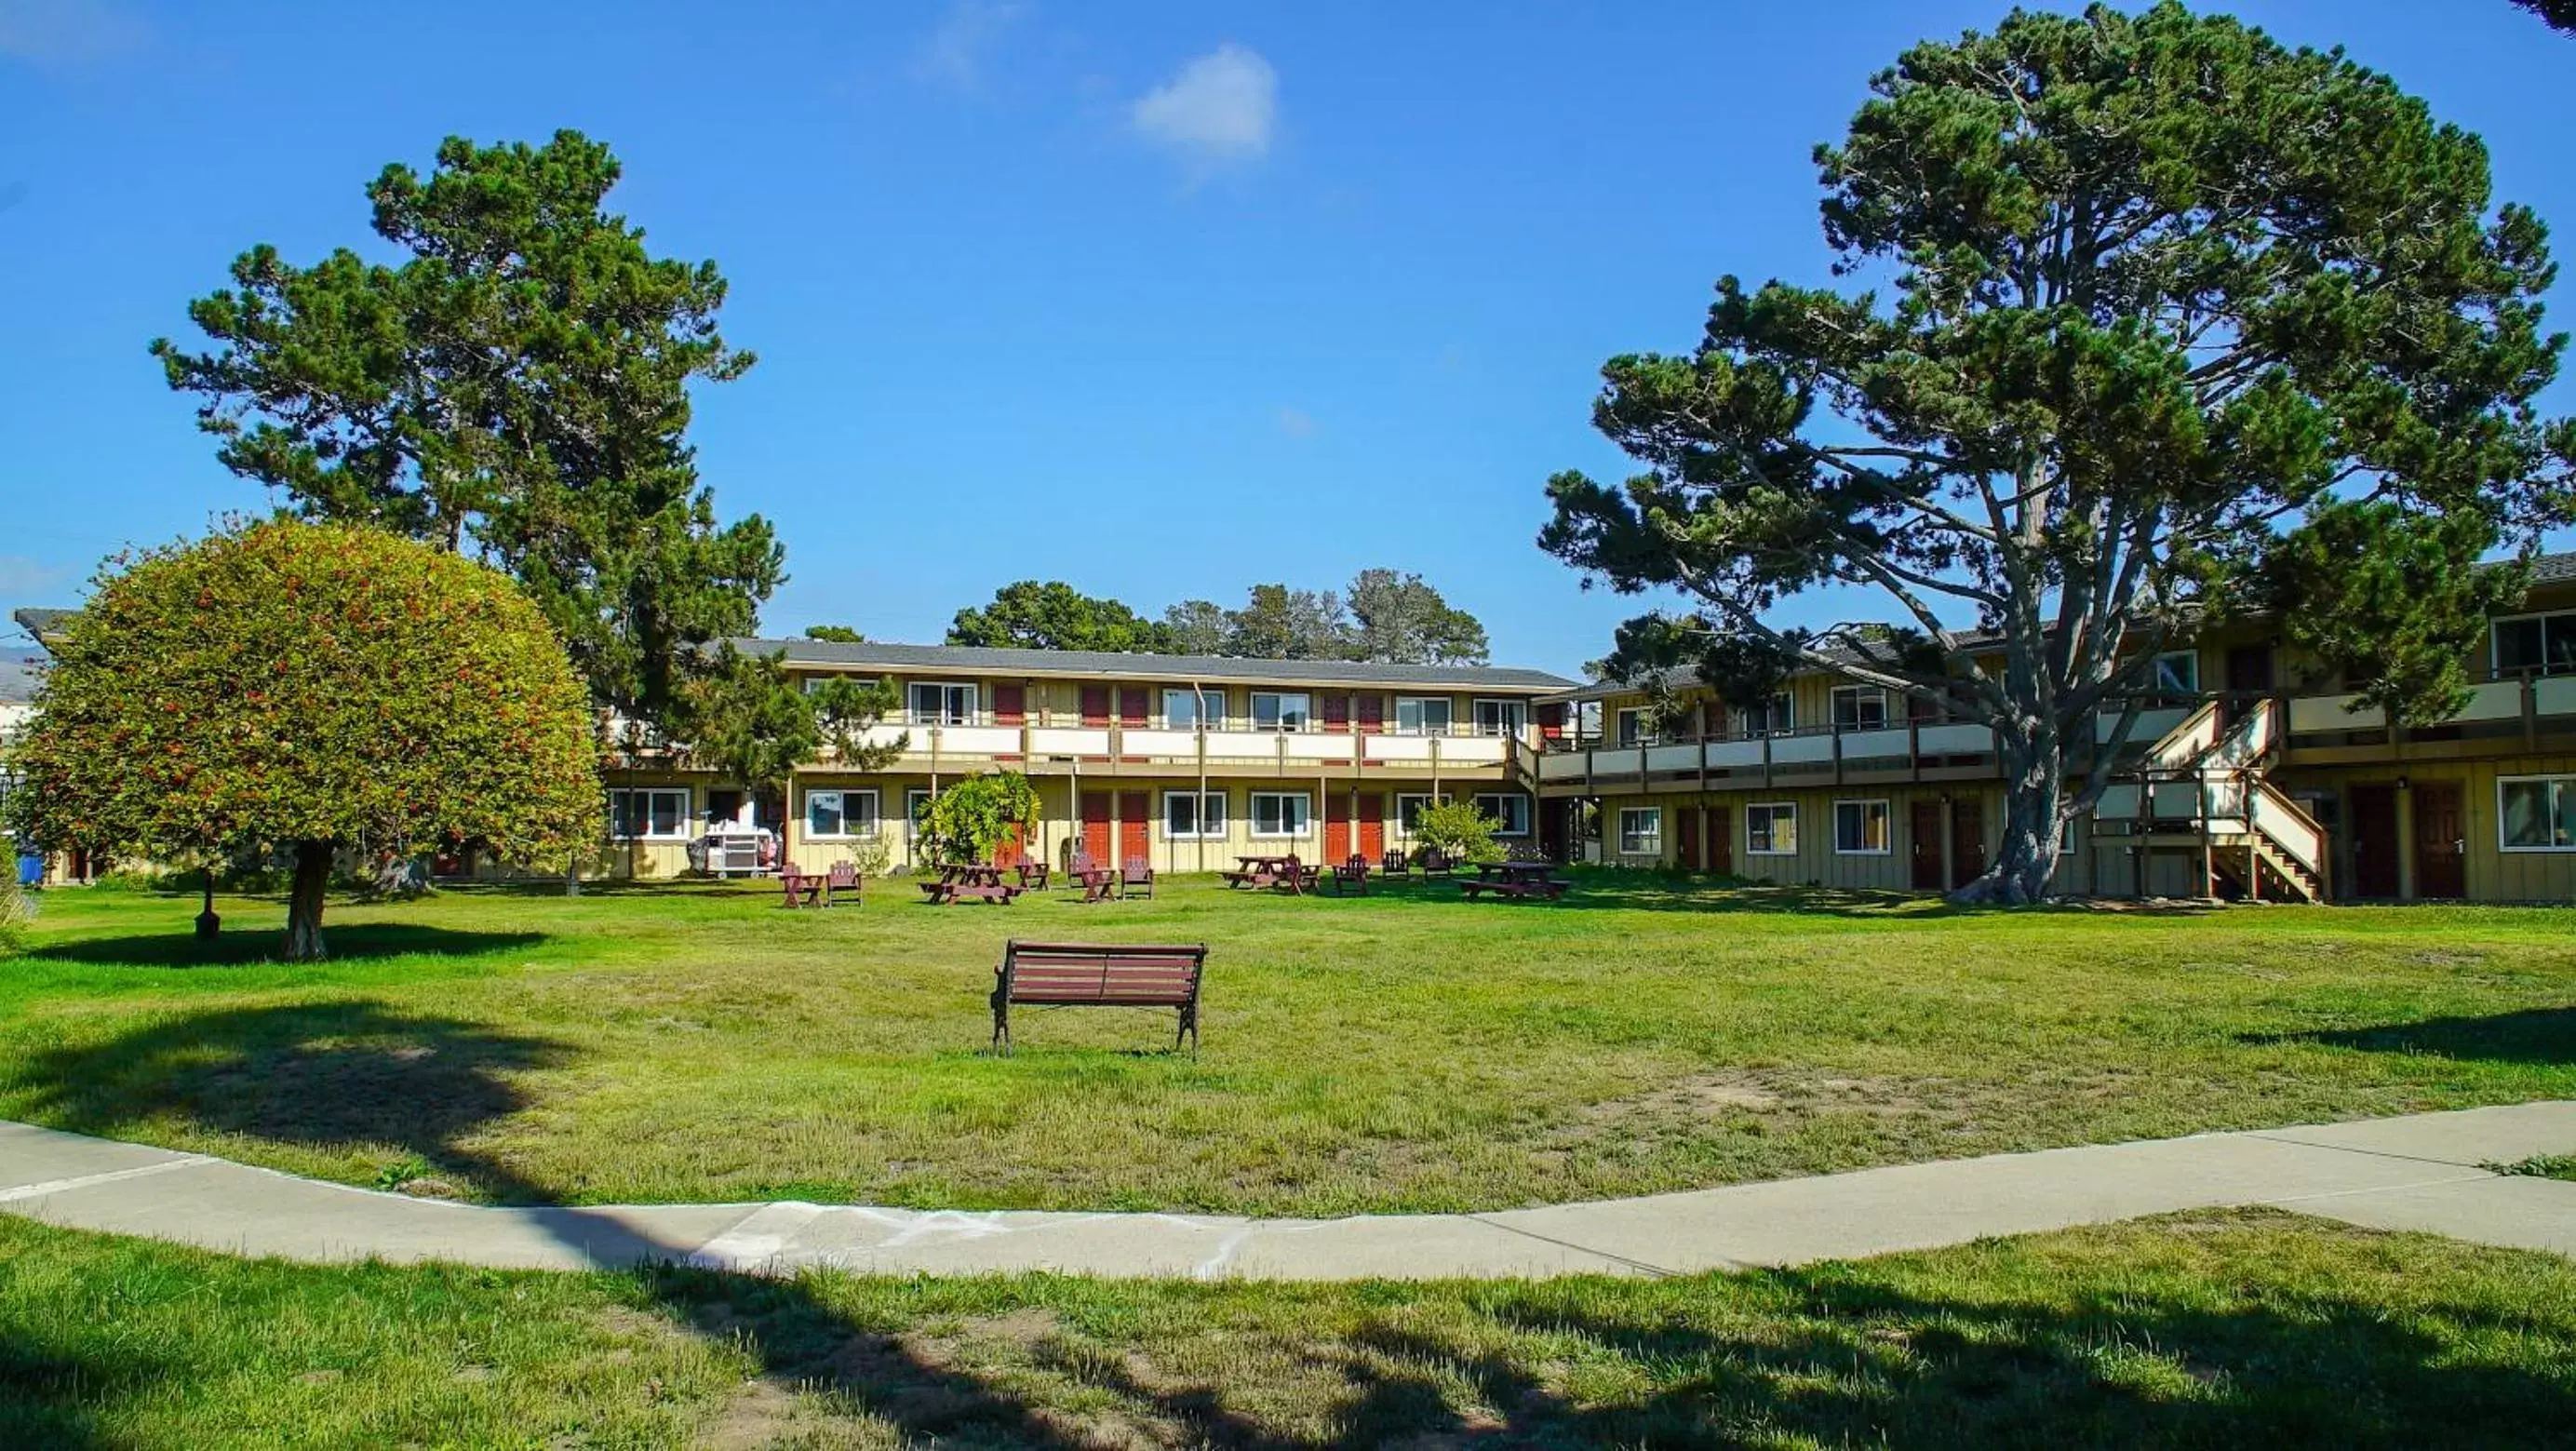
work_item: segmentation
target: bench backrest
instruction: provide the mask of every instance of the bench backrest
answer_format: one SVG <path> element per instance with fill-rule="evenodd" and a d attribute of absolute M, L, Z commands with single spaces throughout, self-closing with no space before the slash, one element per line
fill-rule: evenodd
<path fill-rule="evenodd" d="M 1195 1002 L 1207 952 L 1205 945 L 1164 945 L 1045 943 L 1009 941 L 1000 970 L 1005 997 L 1010 1003 L 1045 1005 L 1175 1006 Z"/>
<path fill-rule="evenodd" d="M 853 862 L 836 862 L 829 868 L 829 885 L 833 890 L 854 889 L 859 886 L 859 875 Z"/>
<path fill-rule="evenodd" d="M 1123 867 L 1123 880 L 1127 882 L 1141 882 L 1150 881 L 1153 875 L 1149 861 L 1144 856 L 1130 856 L 1125 859 Z"/>

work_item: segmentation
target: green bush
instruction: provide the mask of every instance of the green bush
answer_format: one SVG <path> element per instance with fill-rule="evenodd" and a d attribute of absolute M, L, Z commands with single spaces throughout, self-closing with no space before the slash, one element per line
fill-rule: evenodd
<path fill-rule="evenodd" d="M 1450 798 L 1420 811 L 1410 833 L 1424 847 L 1436 849 L 1454 861 L 1477 863 L 1502 861 L 1506 854 L 1493 838 L 1501 822 L 1483 814 L 1470 802 Z"/>
<path fill-rule="evenodd" d="M 0 881 L 0 954 L 13 954 L 23 948 L 28 927 L 32 924 L 36 911 L 33 898 L 13 881 Z"/>

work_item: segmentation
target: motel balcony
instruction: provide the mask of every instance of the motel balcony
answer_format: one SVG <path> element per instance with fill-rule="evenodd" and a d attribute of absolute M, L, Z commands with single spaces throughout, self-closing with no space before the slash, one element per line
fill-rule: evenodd
<path fill-rule="evenodd" d="M 1536 737 L 1461 731 L 1443 733 L 1393 732 L 1380 729 L 1256 729 L 1249 727 L 1167 728 L 1135 723 L 1066 723 L 1033 719 L 1016 723 L 980 721 L 917 721 L 874 726 L 865 737 L 872 744 L 902 743 L 902 753 L 888 772 L 975 772 L 997 768 L 1019 769 L 1030 774 L 1167 778 L 1198 775 L 1269 778 L 1362 773 L 1395 779 L 1467 778 L 1499 781 L 1536 759 Z"/>

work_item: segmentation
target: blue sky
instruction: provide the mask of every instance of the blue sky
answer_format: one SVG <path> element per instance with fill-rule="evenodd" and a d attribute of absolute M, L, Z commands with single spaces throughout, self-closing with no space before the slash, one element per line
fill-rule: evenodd
<path fill-rule="evenodd" d="M 1190 595 L 1236 603 L 1252 581 L 1331 586 L 1372 564 L 1419 570 L 1490 625 L 1497 661 L 1573 671 L 1637 604 L 1593 591 L 1532 545 L 1552 470 L 1624 471 L 1586 421 L 1600 362 L 1617 351 L 1690 346 L 1716 276 L 1824 278 L 1810 148 L 1840 133 L 1872 72 L 1914 39 L 1993 23 L 2001 1 L 1555 5 L 940 0 L 899 6 L 444 3 L 425 16 L 382 6 L 0 0 L 0 261 L 12 286 L 0 364 L 0 607 L 68 600 L 102 554 L 192 532 L 265 496 L 222 470 L 143 350 L 254 241 L 301 260 L 369 241 L 362 185 L 390 159 L 424 165 L 442 135 L 534 140 L 570 125 L 611 142 L 627 166 L 615 203 L 667 254 L 716 259 L 733 284 L 725 332 L 762 358 L 746 379 L 702 394 L 695 438 L 721 510 L 777 520 L 794 578 L 766 612 L 773 631 L 839 621 L 883 639 L 936 640 L 951 613 L 1016 577 L 1061 577 L 1152 611 Z M 2341 43 L 2489 141 L 2500 193 L 2576 230 L 2576 178 L 2562 159 L 2576 119 L 2576 48 L 2503 0 L 2306 0 L 2233 7 L 2292 43 Z M 2554 321 L 2576 318 L 2563 282 Z"/>

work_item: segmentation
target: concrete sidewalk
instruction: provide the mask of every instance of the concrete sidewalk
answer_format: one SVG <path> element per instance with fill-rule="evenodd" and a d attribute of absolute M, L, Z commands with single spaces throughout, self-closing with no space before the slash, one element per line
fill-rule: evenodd
<path fill-rule="evenodd" d="M 2576 1102 L 2563 1101 L 2327 1125 L 2002 1155 L 1629 1199 L 1470 1215 L 1363 1216 L 1333 1220 L 1252 1219 L 1182 1214 L 922 1211 L 792 1203 L 500 1209 L 421 1200 L 313 1181 L 211 1158 L 0 1122 L 0 1209 L 68 1227 L 148 1236 L 217 1250 L 309 1261 L 436 1260 L 498 1267 L 589 1268 L 662 1258 L 771 1274 L 815 1265 L 868 1273 L 964 1274 L 1042 1269 L 1109 1276 L 1237 1277 L 1284 1280 L 1672 1274 L 1859 1257 L 2197 1208 L 2271 1205 L 2373 1227 L 2431 1231 L 2475 1242 L 2576 1255 L 2576 1183 L 2492 1175 L 2477 1165 L 2576 1152 Z"/>

